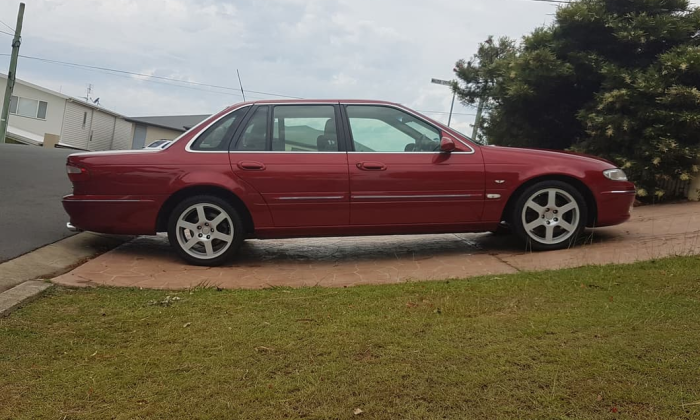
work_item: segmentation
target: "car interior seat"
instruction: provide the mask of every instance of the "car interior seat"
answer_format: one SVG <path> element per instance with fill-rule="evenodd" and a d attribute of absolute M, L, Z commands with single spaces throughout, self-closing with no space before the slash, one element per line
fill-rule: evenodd
<path fill-rule="evenodd" d="M 334 119 L 328 119 L 325 124 L 324 134 L 317 137 L 317 145 L 318 151 L 338 151 L 338 145 L 337 138 L 336 125 Z"/>

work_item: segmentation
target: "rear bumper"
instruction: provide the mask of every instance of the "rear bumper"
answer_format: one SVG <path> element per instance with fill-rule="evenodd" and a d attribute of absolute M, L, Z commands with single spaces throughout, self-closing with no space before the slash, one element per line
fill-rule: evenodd
<path fill-rule="evenodd" d="M 158 213 L 162 203 L 160 197 L 109 196 L 87 195 L 78 196 L 68 195 L 63 198 L 62 203 L 70 218 L 68 228 L 72 227 L 77 230 L 114 234 L 135 235 L 146 235 L 155 234 L 156 221 Z"/>
<path fill-rule="evenodd" d="M 69 231 L 74 232 L 81 232 L 81 229 L 75 227 L 72 223 L 68 222 L 67 224 L 66 222 L 66 227 Z"/>
<path fill-rule="evenodd" d="M 630 219 L 632 209 L 636 194 L 634 189 L 619 189 L 599 192 L 598 198 L 598 216 L 595 227 L 599 227 L 610 226 L 620 224 Z"/>

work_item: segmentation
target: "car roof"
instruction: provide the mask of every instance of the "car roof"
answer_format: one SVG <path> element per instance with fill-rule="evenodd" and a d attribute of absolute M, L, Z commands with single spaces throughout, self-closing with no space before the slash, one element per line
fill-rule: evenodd
<path fill-rule="evenodd" d="M 242 103 L 245 104 L 292 104 L 290 103 L 299 104 L 310 103 L 317 104 L 333 104 L 342 103 L 346 104 L 359 103 L 366 104 L 389 105 L 399 105 L 399 104 L 387 101 L 375 100 L 353 99 L 262 99 L 264 100 L 249 101 Z M 243 105 L 241 104 L 235 104 L 238 105 Z"/>

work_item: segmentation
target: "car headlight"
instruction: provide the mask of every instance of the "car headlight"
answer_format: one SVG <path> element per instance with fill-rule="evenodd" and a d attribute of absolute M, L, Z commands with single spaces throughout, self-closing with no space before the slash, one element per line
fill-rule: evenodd
<path fill-rule="evenodd" d="M 616 169 L 611 169 L 603 171 L 604 176 L 609 179 L 615 181 L 627 181 L 628 179 L 624 171 L 618 168 L 614 168 Z"/>

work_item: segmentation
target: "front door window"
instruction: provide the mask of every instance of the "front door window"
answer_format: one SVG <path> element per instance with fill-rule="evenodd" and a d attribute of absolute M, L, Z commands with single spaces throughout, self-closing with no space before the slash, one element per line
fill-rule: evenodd
<path fill-rule="evenodd" d="M 346 108 L 351 130 L 355 152 L 440 152 L 440 131 L 430 125 L 407 113 L 394 108 L 379 106 L 351 105 Z"/>

